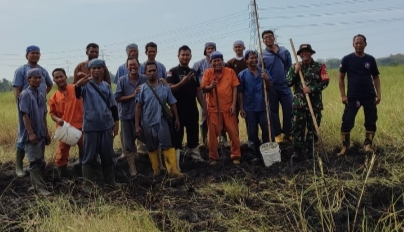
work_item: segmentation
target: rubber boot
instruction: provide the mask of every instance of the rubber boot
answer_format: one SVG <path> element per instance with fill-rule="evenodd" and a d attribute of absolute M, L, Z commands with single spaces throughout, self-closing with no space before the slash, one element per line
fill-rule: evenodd
<path fill-rule="evenodd" d="M 280 134 L 275 137 L 275 142 L 279 144 L 282 143 L 283 143 L 283 139 L 282 134 Z"/>
<path fill-rule="evenodd" d="M 181 171 L 180 166 L 180 149 L 176 149 L 175 151 L 176 159 L 176 165 L 178 170 Z"/>
<path fill-rule="evenodd" d="M 133 153 L 125 153 L 125 157 L 126 156 L 129 168 L 129 173 L 130 171 L 131 176 L 136 176 L 137 174 L 137 172 L 135 164 L 135 160 L 136 152 L 131 152 Z"/>
<path fill-rule="evenodd" d="M 90 166 L 82 165 L 82 173 L 83 177 L 86 181 L 85 180 L 85 184 L 82 189 L 83 189 L 84 192 L 89 193 L 92 191 L 94 184 L 97 180 L 98 176 L 97 175 L 98 170 L 97 169 Z"/>
<path fill-rule="evenodd" d="M 67 174 L 68 173 L 67 170 L 67 165 L 63 165 L 65 166 L 58 166 L 57 169 L 59 180 L 60 180 L 64 179 L 68 177 Z"/>
<path fill-rule="evenodd" d="M 205 160 L 201 157 L 200 152 L 200 150 L 198 146 L 197 147 L 190 149 L 189 150 L 191 154 L 192 159 L 198 161 L 203 161 Z"/>
<path fill-rule="evenodd" d="M 102 167 L 102 171 L 104 178 L 105 185 L 106 184 L 112 186 L 116 186 L 114 171 L 114 165 L 111 165 L 107 167 Z"/>
<path fill-rule="evenodd" d="M 292 135 L 288 135 L 284 134 L 283 137 L 282 142 L 288 141 L 289 142 L 293 142 L 293 140 Z"/>
<path fill-rule="evenodd" d="M 16 153 L 16 161 L 15 165 L 16 169 L 16 173 L 17 177 L 24 177 L 26 174 L 23 169 L 23 160 L 25 156 L 25 150 L 23 149 L 17 148 Z"/>
<path fill-rule="evenodd" d="M 79 157 L 73 164 L 73 168 L 77 169 L 81 168 L 82 164 L 82 160 L 83 156 L 82 151 L 79 151 Z"/>
<path fill-rule="evenodd" d="M 303 155 L 301 150 L 303 149 L 295 149 L 295 152 L 292 154 L 291 159 L 292 167 L 293 165 L 293 163 L 297 163 L 305 160 L 305 156 Z"/>
<path fill-rule="evenodd" d="M 338 154 L 337 152 L 337 156 L 340 156 L 345 155 L 350 145 L 350 132 L 341 132 L 342 149 L 341 150 Z"/>
<path fill-rule="evenodd" d="M 175 150 L 174 148 L 170 148 L 166 150 L 163 150 L 164 158 L 167 170 L 168 173 L 170 177 L 182 177 L 185 175 L 179 171 L 176 164 L 176 157 Z"/>
<path fill-rule="evenodd" d="M 366 153 L 373 153 L 374 151 L 372 147 L 372 143 L 375 133 L 375 132 L 370 131 L 366 131 L 366 137 L 364 143 L 364 149 Z"/>
<path fill-rule="evenodd" d="M 39 194 L 45 196 L 49 196 L 53 194 L 47 190 L 46 187 L 45 183 L 43 179 L 43 170 L 40 168 L 34 168 L 36 169 L 31 169 L 30 174 L 30 176 L 31 182 L 34 188 L 37 192 Z"/>
<path fill-rule="evenodd" d="M 151 164 L 153 170 L 153 174 L 154 176 L 158 176 L 159 175 L 161 171 L 160 170 L 160 165 L 158 149 L 152 152 L 148 152 L 148 154 Z"/>

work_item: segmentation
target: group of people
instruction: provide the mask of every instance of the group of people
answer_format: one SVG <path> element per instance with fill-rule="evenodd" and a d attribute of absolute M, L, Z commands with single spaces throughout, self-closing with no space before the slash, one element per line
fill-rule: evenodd
<path fill-rule="evenodd" d="M 178 49 L 178 65 L 166 71 L 165 66 L 156 60 L 157 45 L 151 41 L 145 45 L 146 62 L 140 63 L 138 59 L 139 47 L 133 43 L 126 46 L 127 61 L 118 68 L 114 81 L 117 86 L 114 93 L 111 89 L 111 79 L 105 62 L 98 58 L 100 46 L 91 42 L 86 49 L 88 59 L 77 66 L 74 72 L 74 84 L 68 84 L 66 73 L 61 67 L 52 71 L 52 79 L 45 69 L 39 65 L 40 49 L 36 46 L 29 46 L 26 50 L 27 63 L 17 69 L 13 82 L 18 110 L 18 135 L 16 157 L 16 175 L 24 177 L 23 162 L 26 153 L 30 164 L 30 176 L 33 189 L 43 195 L 50 195 L 43 179 L 45 146 L 51 143 L 46 117 L 49 113 L 58 128 L 66 123 L 84 132 L 77 144 L 79 148 L 79 158 L 76 164 L 81 166 L 83 177 L 88 180 L 83 189 L 90 192 L 93 182 L 101 181 L 112 186 L 116 185 L 114 173 L 113 142 L 115 136 L 120 135 L 122 146 L 122 158 L 126 158 L 131 176 L 137 175 L 135 157 L 141 153 L 148 153 L 154 177 L 160 174 L 163 169 L 172 177 L 182 177 L 180 158 L 186 128 L 186 154 L 196 161 L 204 161 L 199 151 L 199 130 L 203 143 L 209 148 L 209 165 L 217 165 L 219 158 L 217 146 L 230 140 L 231 158 L 235 166 L 241 163 L 239 131 L 239 114 L 245 121 L 249 143 L 256 156 L 260 156 L 259 145 L 271 141 L 282 143 L 286 140 L 292 141 L 294 148 L 293 161 L 300 162 L 313 152 L 317 138 L 306 97 L 308 94 L 318 126 L 321 122 L 323 106 L 322 101 L 322 92 L 330 82 L 325 65 L 314 61 L 312 57 L 315 52 L 310 44 L 301 44 L 297 53 L 301 58 L 301 62 L 292 64 L 290 52 L 286 48 L 276 45 L 274 31 L 266 30 L 261 34 L 265 47 L 261 56 L 256 51 L 246 50 L 243 41 L 235 41 L 233 45 L 235 57 L 225 62 L 223 54 L 218 51 L 214 42 L 207 42 L 204 47 L 204 58 L 190 66 L 192 55 L 191 49 L 185 45 Z M 344 57 L 341 62 L 339 80 L 342 101 L 345 105 L 341 126 L 342 148 L 338 155 L 344 155 L 350 144 L 350 132 L 354 125 L 355 117 L 360 107 L 364 107 L 366 133 L 364 145 L 366 151 L 372 151 L 372 142 L 376 130 L 377 112 L 376 107 L 381 98 L 379 72 L 374 58 L 364 52 L 366 45 L 366 37 L 359 34 L 353 38 L 354 52 Z M 66 178 L 70 145 L 59 141 L 55 162 L 61 179 Z M 46 97 L 55 82 L 57 90 L 48 100 L 49 112 Z M 348 92 L 345 91 L 345 74 L 348 78 Z M 279 103 L 282 108 L 282 125 L 279 116 Z M 259 126 L 263 135 L 259 138 Z M 269 121 L 267 115 L 268 106 L 270 114 Z M 299 75 L 303 75 L 303 84 Z"/>

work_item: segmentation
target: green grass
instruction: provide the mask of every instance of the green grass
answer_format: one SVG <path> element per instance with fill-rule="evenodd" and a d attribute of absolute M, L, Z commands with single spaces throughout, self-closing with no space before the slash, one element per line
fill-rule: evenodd
<path fill-rule="evenodd" d="M 208 230 L 218 225 L 225 231 L 332 231 L 338 223 L 340 212 L 354 212 L 348 215 L 352 221 L 355 213 L 361 215 L 355 223 L 362 226 L 354 231 L 402 231 L 404 224 L 403 200 L 404 159 L 403 155 L 404 147 L 404 111 L 402 93 L 404 66 L 396 67 L 380 67 L 381 76 L 382 100 L 378 108 L 379 118 L 377 124 L 378 128 L 374 142 L 377 149 L 374 165 L 368 160 L 360 165 L 351 165 L 348 159 L 341 171 L 323 166 L 323 172 L 318 163 L 315 170 L 309 170 L 293 176 L 283 175 L 257 180 L 246 177 L 242 179 L 236 177 L 223 181 L 208 179 L 195 186 L 196 192 L 194 197 L 189 199 L 189 208 L 194 208 L 210 214 L 213 219 L 207 224 L 197 228 Z M 158 211 L 146 209 L 130 201 L 121 200 L 119 204 L 112 203 L 107 196 L 98 196 L 88 199 L 89 204 L 85 205 L 75 204 L 76 200 L 69 196 L 62 196 L 58 198 L 44 199 L 39 198 L 32 201 L 33 207 L 27 211 L 27 215 L 18 222 L 20 227 L 28 231 L 157 231 L 161 230 L 180 231 L 190 231 L 194 229 L 189 222 L 181 218 L 176 211 L 165 209 Z M 321 129 L 326 150 L 330 152 L 340 146 L 339 134 L 343 109 L 338 88 L 337 70 L 328 70 L 331 78 L 328 88 L 323 92 L 324 108 Z M 13 161 L 17 123 L 16 110 L 13 93 L 0 93 L 0 104 L 2 108 L 0 115 L 2 122 L 0 137 L 0 162 Z M 380 218 L 374 222 L 361 205 L 364 204 L 371 205 L 371 200 L 379 194 L 385 196 L 387 191 L 391 196 L 380 213 Z M 363 110 L 357 114 L 356 124 L 351 136 L 352 141 L 362 144 L 365 135 Z M 171 222 L 171 229 L 163 227 L 160 221 L 153 220 L 152 215 L 158 213 Z M 46 160 L 51 160 L 55 151 L 56 143 L 54 142 L 46 148 Z M 197 209 L 200 201 L 212 202 L 210 209 Z M 246 141 L 245 127 L 242 120 L 240 127 L 241 140 Z M 172 199 L 162 197 L 161 204 L 171 205 Z M 252 200 L 260 204 L 253 207 L 248 206 L 247 202 Z M 49 129 L 53 132 L 54 125 L 48 116 Z M 352 231 L 353 225 L 347 223 L 345 231 Z M 115 139 L 115 146 L 119 147 L 119 139 Z M 321 221 L 320 225 L 315 220 Z"/>

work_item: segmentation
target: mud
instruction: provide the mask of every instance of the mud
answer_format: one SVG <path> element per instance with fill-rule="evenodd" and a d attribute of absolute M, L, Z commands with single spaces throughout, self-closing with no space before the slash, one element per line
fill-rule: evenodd
<path fill-rule="evenodd" d="M 295 186 L 304 188 L 313 180 L 305 178 L 314 172 L 313 165 L 319 168 L 315 160 L 307 160 L 293 165 L 289 162 L 292 154 L 292 146 L 286 145 L 281 147 L 281 162 L 275 164 L 268 168 L 264 167 L 262 160 L 256 159 L 247 145 L 242 145 L 242 164 L 235 167 L 229 157 L 230 152 L 229 148 L 224 148 L 224 154 L 221 158 L 219 164 L 214 167 L 209 166 L 206 162 L 193 162 L 188 156 L 182 157 L 181 170 L 188 175 L 180 179 L 172 179 L 163 174 L 158 177 L 152 177 L 150 163 L 146 154 L 136 158 L 136 164 L 139 175 L 135 177 L 130 177 L 127 164 L 123 161 L 118 161 L 115 167 L 116 179 L 122 191 L 117 192 L 110 188 L 100 185 L 100 190 L 106 198 L 107 202 L 114 204 L 125 204 L 132 202 L 141 205 L 150 210 L 153 218 L 161 230 L 174 231 L 171 220 L 165 212 L 173 212 L 180 221 L 187 224 L 192 231 L 208 230 L 225 231 L 228 229 L 216 220 L 216 216 L 211 206 L 220 207 L 220 212 L 224 217 L 231 216 L 234 210 L 231 205 L 240 205 L 251 210 L 270 215 L 276 213 L 279 219 L 268 219 L 268 223 L 282 225 L 287 221 L 294 221 L 291 211 L 281 207 L 269 208 L 263 206 L 268 202 L 261 197 L 255 197 L 249 193 L 260 192 L 270 189 L 281 189 L 288 184 L 285 181 L 297 176 L 302 181 Z M 1 223 L 0 230 L 5 231 L 23 231 L 21 224 L 21 218 L 29 213 L 32 206 L 36 204 L 37 196 L 32 192 L 27 192 L 30 185 L 29 177 L 17 178 L 14 173 L 14 162 L 0 163 L 0 219 Z M 403 202 L 398 200 L 403 192 L 403 186 L 392 187 L 384 185 L 381 183 L 367 187 L 360 206 L 357 222 L 361 221 L 363 214 L 372 222 L 377 222 L 392 202 L 396 202 L 396 212 L 402 212 L 404 207 Z M 344 157 L 335 157 L 336 148 L 328 154 L 330 161 L 324 165 L 324 174 L 342 180 L 348 180 L 353 179 L 352 172 L 362 172 L 366 167 L 366 163 L 369 158 L 361 150 L 357 143 Z M 91 203 L 91 198 L 80 189 L 83 183 L 79 170 L 69 167 L 69 180 L 62 183 L 56 178 L 57 173 L 55 168 L 51 165 L 46 168 L 45 180 L 56 196 L 70 194 L 77 205 L 85 205 Z M 341 210 L 333 213 L 335 224 L 335 231 L 346 231 L 348 223 L 352 223 L 358 196 L 360 192 L 356 191 L 346 195 L 342 203 Z M 225 194 L 223 190 L 215 189 L 209 194 L 203 194 L 200 190 L 212 184 L 239 181 L 245 186 L 248 192 L 238 197 L 233 197 Z M 303 200 L 302 205 L 304 214 L 313 230 L 321 230 L 321 221 L 309 200 Z M 375 168 L 371 175 L 386 178 L 386 170 Z M 213 195 L 223 198 L 219 206 L 211 196 Z M 201 148 L 201 153 L 204 159 L 208 159 L 207 149 Z M 404 213 L 398 213 L 398 219 L 404 219 Z M 269 178 L 274 179 L 271 186 L 267 183 Z M 275 199 L 271 199 L 272 203 L 283 203 Z M 383 155 L 383 150 L 379 149 L 378 153 Z"/>

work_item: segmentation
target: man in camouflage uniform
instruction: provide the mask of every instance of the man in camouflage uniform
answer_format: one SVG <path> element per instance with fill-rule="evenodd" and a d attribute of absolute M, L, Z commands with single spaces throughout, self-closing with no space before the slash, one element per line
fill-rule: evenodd
<path fill-rule="evenodd" d="M 292 161 L 298 162 L 305 159 L 303 152 L 307 150 L 307 154 L 309 155 L 313 152 L 314 144 L 318 140 L 315 130 L 305 95 L 308 92 L 318 125 L 320 125 L 322 115 L 321 114 L 321 110 L 323 110 L 322 95 L 322 91 L 329 85 L 329 80 L 325 65 L 314 61 L 311 56 L 315 53 L 310 44 L 301 44 L 297 53 L 301 57 L 302 61 L 293 65 L 289 70 L 286 77 L 286 82 L 289 87 L 293 86 L 294 90 L 292 117 L 292 134 L 295 151 L 292 156 Z M 304 77 L 306 88 L 302 85 L 299 74 L 300 69 L 302 72 Z M 307 134 L 305 133 L 307 128 Z"/>

